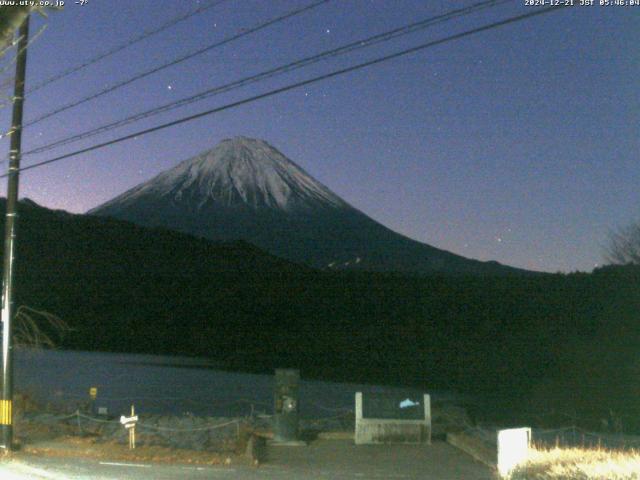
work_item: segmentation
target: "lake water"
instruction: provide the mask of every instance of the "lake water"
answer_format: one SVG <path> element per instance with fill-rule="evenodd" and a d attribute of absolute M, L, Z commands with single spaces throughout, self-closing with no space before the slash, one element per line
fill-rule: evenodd
<path fill-rule="evenodd" d="M 38 402 L 54 404 L 73 411 L 78 404 L 89 400 L 89 388 L 96 387 L 98 391 L 96 407 L 107 407 L 109 414 L 119 415 L 129 411 L 132 403 L 140 413 L 168 414 L 190 414 L 206 416 L 231 416 L 246 415 L 251 412 L 273 414 L 274 375 L 235 373 L 216 369 L 216 365 L 204 359 L 147 355 L 67 351 L 23 350 L 16 350 L 14 380 L 17 391 L 27 393 Z M 354 409 L 354 393 L 360 391 L 366 393 L 398 393 L 405 392 L 410 396 L 424 393 L 418 390 L 370 385 L 303 380 L 300 384 L 300 415 L 307 418 L 321 418 L 335 416 L 345 411 Z M 453 396 L 426 391 L 436 400 L 445 400 Z"/>

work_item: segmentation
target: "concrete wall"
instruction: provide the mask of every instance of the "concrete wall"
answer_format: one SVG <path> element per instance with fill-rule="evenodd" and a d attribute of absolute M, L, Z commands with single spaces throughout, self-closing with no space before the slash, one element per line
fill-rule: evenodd
<path fill-rule="evenodd" d="M 406 443 L 431 443 L 431 416 L 430 397 L 427 393 L 423 395 L 424 415 L 424 419 L 420 420 L 406 420 L 363 418 L 362 397 L 362 392 L 357 392 L 355 399 L 356 406 L 355 443 L 359 444 Z"/>

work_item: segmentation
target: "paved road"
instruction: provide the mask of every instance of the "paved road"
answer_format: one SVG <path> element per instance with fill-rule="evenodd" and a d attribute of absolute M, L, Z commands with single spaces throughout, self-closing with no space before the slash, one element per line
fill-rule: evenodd
<path fill-rule="evenodd" d="M 475 461 L 471 457 L 443 442 L 436 442 L 430 446 L 397 445 L 393 446 L 355 446 L 351 441 L 317 441 L 306 447 L 269 447 L 267 462 L 259 467 L 241 466 L 218 467 L 196 466 L 179 466 L 143 463 L 111 462 L 83 459 L 37 457 L 25 455 L 0 463 L 0 479 L 5 480 L 163 480 L 181 479 L 190 480 L 213 479 L 262 480 L 276 479 L 289 480 L 350 480 L 354 479 L 429 480 L 491 480 L 495 478 L 489 468 Z"/>

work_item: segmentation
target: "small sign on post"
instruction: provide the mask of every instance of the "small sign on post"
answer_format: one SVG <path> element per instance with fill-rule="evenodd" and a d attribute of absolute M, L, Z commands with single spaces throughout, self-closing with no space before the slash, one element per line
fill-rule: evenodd
<path fill-rule="evenodd" d="M 138 421 L 138 417 L 135 413 L 134 407 L 132 404 L 131 409 L 131 417 L 120 416 L 120 422 L 129 432 L 129 449 L 135 449 L 135 430 L 136 422 Z"/>
<path fill-rule="evenodd" d="M 96 413 L 96 400 L 98 391 L 97 387 L 90 387 L 89 392 L 89 407 L 91 415 Z"/>

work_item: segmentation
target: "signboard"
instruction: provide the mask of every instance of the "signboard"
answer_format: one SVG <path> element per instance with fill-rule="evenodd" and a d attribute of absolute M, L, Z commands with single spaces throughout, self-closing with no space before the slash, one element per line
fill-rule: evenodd
<path fill-rule="evenodd" d="M 135 426 L 135 424 L 138 420 L 138 416 L 136 415 L 134 416 L 129 417 L 121 416 L 120 419 L 120 423 L 124 425 L 126 429 L 127 428 L 131 428 Z"/>
<path fill-rule="evenodd" d="M 405 420 L 424 420 L 425 414 L 422 395 L 417 396 L 413 396 L 398 394 L 378 394 L 363 396 L 362 407 L 362 418 L 388 419 Z"/>
<path fill-rule="evenodd" d="M 431 443 L 431 418 L 430 397 L 427 393 L 422 395 L 408 394 L 365 394 L 357 392 L 355 396 L 355 411 L 356 415 L 355 434 L 355 444 L 402 443 Z"/>

